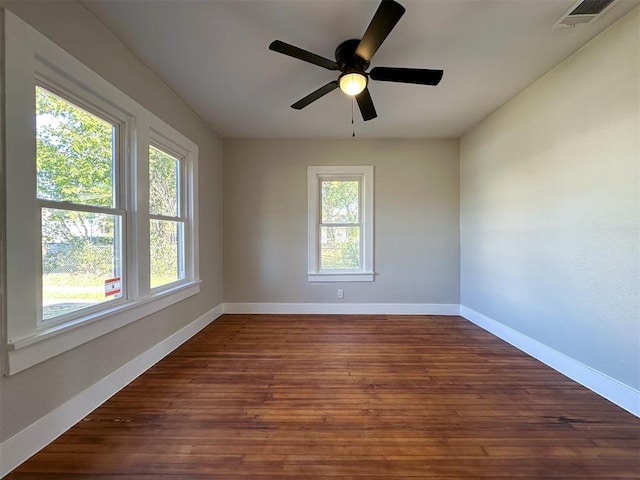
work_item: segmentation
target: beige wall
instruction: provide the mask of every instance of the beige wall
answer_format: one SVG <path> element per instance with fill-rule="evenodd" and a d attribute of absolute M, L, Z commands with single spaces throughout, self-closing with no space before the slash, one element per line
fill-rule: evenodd
<path fill-rule="evenodd" d="M 0 378 L 0 443 L 12 436 L 203 314 L 222 302 L 222 144 L 220 138 L 157 77 L 131 54 L 129 50 L 83 7 L 75 2 L 3 2 L 0 5 L 8 8 L 135 100 L 199 145 L 200 267 L 202 282 L 200 294 L 152 316 L 120 329 L 13 376 Z"/>
<path fill-rule="evenodd" d="M 416 303 L 459 304 L 458 140 L 350 140 L 224 140 L 224 276 L 225 302 L 258 303 Z M 375 245 L 374 250 L 375 282 L 314 284 L 307 283 L 307 194 L 306 177 L 308 165 L 353 165 L 374 165 Z M 336 300 L 337 288 L 345 289 L 345 300 Z"/>
<path fill-rule="evenodd" d="M 461 303 L 633 388 L 640 389 L 640 28 L 640 9 L 636 9 L 465 135 L 461 141 Z"/>

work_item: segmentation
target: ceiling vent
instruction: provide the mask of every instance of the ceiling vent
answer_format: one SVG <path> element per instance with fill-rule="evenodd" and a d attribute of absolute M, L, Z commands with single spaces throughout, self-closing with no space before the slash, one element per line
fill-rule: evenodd
<path fill-rule="evenodd" d="M 569 9 L 553 26 L 556 27 L 573 27 L 577 25 L 582 25 L 591 23 L 602 15 L 614 4 L 616 0 L 580 0 Z"/>

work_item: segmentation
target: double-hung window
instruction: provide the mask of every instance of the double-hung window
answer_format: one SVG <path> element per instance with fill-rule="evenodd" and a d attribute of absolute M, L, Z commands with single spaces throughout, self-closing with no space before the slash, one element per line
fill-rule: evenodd
<path fill-rule="evenodd" d="M 309 166 L 308 171 L 308 280 L 316 282 L 339 281 L 372 281 L 374 277 L 373 270 L 373 166 Z"/>
<path fill-rule="evenodd" d="M 62 322 L 66 319 L 76 317 L 81 310 L 98 311 L 104 303 L 122 298 L 123 258 L 123 231 L 125 211 L 120 205 L 122 196 L 119 175 L 121 121 L 94 107 L 84 107 L 53 92 L 51 88 L 38 84 L 35 89 L 36 145 L 36 193 L 40 214 L 41 259 L 41 285 L 38 317 L 41 323 Z"/>
<path fill-rule="evenodd" d="M 2 298 L 6 304 L 4 353 L 4 374 L 13 374 L 173 304 L 199 292 L 197 208 L 197 145 L 92 71 L 12 14 L 5 10 L 5 116 L 4 120 L 6 200 L 3 204 L 6 227 L 2 263 L 7 266 Z"/>
<path fill-rule="evenodd" d="M 149 149 L 149 213 L 150 267 L 150 287 L 155 288 L 182 280 L 185 276 L 184 253 L 185 223 L 184 211 L 182 196 L 183 161 L 178 154 L 172 154 L 152 144 Z"/>

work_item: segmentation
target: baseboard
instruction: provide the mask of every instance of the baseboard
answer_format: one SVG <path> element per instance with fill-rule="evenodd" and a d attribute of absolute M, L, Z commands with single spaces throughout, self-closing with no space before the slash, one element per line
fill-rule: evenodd
<path fill-rule="evenodd" d="M 117 370 L 107 376 L 83 392 L 40 419 L 22 431 L 0 444 L 0 478 L 8 473 L 51 442 L 160 360 L 193 336 L 217 318 L 224 312 L 221 304 L 214 308 Z"/>
<path fill-rule="evenodd" d="M 400 304 L 378 303 L 224 303 L 224 313 L 237 314 L 365 314 L 398 315 L 459 315 L 459 304 Z"/>
<path fill-rule="evenodd" d="M 559 372 L 636 416 L 640 417 L 640 391 L 622 383 L 600 372 L 517 331 L 466 306 L 460 305 L 460 312 L 461 316 Z"/>

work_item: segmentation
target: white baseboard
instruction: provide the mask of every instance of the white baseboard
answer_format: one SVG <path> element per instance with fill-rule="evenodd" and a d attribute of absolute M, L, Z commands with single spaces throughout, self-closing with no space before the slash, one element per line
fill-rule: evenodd
<path fill-rule="evenodd" d="M 224 312 L 221 304 L 211 310 L 101 380 L 83 392 L 48 414 L 17 434 L 0 444 L 0 478 L 7 474 L 31 456 L 47 445 L 156 363 L 193 336 L 217 318 Z"/>
<path fill-rule="evenodd" d="M 224 303 L 224 313 L 237 314 L 369 314 L 392 315 L 459 315 L 459 304 L 400 304 L 378 303 L 260 303 Z"/>
<path fill-rule="evenodd" d="M 559 372 L 631 413 L 640 417 L 640 391 L 622 383 L 600 372 L 517 331 L 466 306 L 460 305 L 460 312 L 461 316 Z"/>

